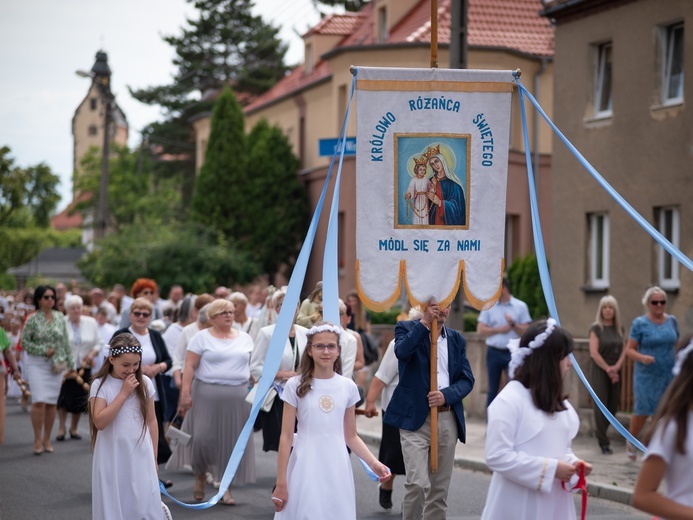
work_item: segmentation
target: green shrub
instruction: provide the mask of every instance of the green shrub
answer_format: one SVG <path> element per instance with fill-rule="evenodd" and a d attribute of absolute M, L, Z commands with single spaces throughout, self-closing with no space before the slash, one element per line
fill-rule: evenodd
<path fill-rule="evenodd" d="M 376 312 L 368 311 L 371 319 L 371 324 L 376 325 L 396 325 L 396 318 L 400 313 L 402 309 L 400 305 L 396 305 L 386 311 L 377 313 Z"/>

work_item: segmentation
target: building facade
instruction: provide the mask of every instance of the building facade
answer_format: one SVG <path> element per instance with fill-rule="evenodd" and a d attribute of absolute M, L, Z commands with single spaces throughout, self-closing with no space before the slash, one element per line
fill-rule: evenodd
<path fill-rule="evenodd" d="M 693 197 L 692 138 L 693 114 L 684 104 L 693 97 L 693 81 L 685 79 L 693 68 L 693 39 L 687 34 L 693 24 L 693 2 L 666 0 L 574 0 L 547 2 L 543 14 L 555 22 L 555 122 L 571 142 L 624 199 L 689 258 L 693 255 L 693 209 L 688 201 Z M 660 247 L 583 168 L 560 142 L 554 139 L 552 190 L 552 227 L 551 272 L 561 323 L 583 338 L 594 319 L 600 297 L 610 293 L 618 299 L 625 326 L 644 311 L 640 301 L 648 286 L 659 285 L 668 293 L 668 311 L 678 317 L 683 332 L 693 330 L 693 275 Z"/>
<path fill-rule="evenodd" d="M 352 78 L 350 66 L 425 68 L 430 66 L 431 16 L 429 0 L 373 0 L 356 13 L 328 16 L 304 35 L 305 60 L 270 90 L 245 107 L 244 111 L 248 130 L 262 118 L 281 127 L 290 140 L 301 165 L 300 175 L 307 188 L 313 209 L 317 202 L 332 158 L 320 155 L 319 144 L 321 139 L 338 138 L 346 111 Z M 553 31 L 548 21 L 538 15 L 543 5 L 537 0 L 469 0 L 468 21 L 468 67 L 476 69 L 522 70 L 523 83 L 549 112 L 552 105 L 552 80 Z M 527 179 L 518 100 L 515 95 L 513 108 L 506 208 L 507 215 L 506 266 L 516 257 L 533 251 Z M 356 237 L 355 161 L 347 157 L 344 162 L 339 211 L 339 250 L 340 294 L 355 288 Z M 548 195 L 550 191 L 551 135 L 547 128 L 534 129 L 535 120 L 530 119 L 530 132 L 537 147 L 532 151 L 539 165 L 538 181 L 545 234 L 549 235 Z M 440 0 L 438 14 L 439 64 L 446 68 L 450 60 L 451 0 Z M 304 289 L 308 292 L 320 278 L 327 218 L 321 218 Z M 198 118 L 194 123 L 197 139 L 198 168 L 202 163 L 209 133 L 209 118 Z M 353 114 L 348 123 L 347 136 L 355 136 L 356 123 Z M 350 112 L 356 113 L 354 102 Z"/>

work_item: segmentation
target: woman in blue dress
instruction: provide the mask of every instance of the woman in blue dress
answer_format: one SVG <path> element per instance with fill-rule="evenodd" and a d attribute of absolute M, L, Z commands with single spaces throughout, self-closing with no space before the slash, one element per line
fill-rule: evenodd
<path fill-rule="evenodd" d="M 626 348 L 627 355 L 635 361 L 633 384 L 635 402 L 630 424 L 630 432 L 635 438 L 640 433 L 648 417 L 653 415 L 662 395 L 672 379 L 672 370 L 675 359 L 675 346 L 679 337 L 679 326 L 675 316 L 664 313 L 667 301 L 666 293 L 660 287 L 654 286 L 647 290 L 642 300 L 646 313 L 636 318 L 632 323 Z M 636 454 L 632 445 L 627 444 L 627 453 L 630 460 L 635 460 Z"/>

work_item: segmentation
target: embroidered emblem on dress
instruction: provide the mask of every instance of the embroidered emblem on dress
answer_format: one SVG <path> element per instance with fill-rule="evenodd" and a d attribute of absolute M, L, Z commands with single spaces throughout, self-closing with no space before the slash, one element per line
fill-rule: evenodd
<path fill-rule="evenodd" d="M 328 395 L 324 395 L 319 398 L 319 406 L 322 411 L 326 413 L 331 412 L 334 408 L 334 401 L 332 397 Z"/>

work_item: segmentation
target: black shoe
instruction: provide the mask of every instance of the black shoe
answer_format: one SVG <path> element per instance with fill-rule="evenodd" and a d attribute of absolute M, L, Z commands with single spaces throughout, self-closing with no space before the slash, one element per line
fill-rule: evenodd
<path fill-rule="evenodd" d="M 163 484 L 166 489 L 168 489 L 172 487 L 173 486 L 173 482 L 169 480 L 165 481 L 159 480 L 159 482 Z"/>
<path fill-rule="evenodd" d="M 392 490 L 388 490 L 384 489 L 379 485 L 379 503 L 383 508 L 387 510 L 392 509 L 393 505 L 392 500 Z"/>
<path fill-rule="evenodd" d="M 602 454 L 609 455 L 613 454 L 613 452 L 609 445 L 603 445 L 605 446 L 601 446 L 601 450 Z"/>

